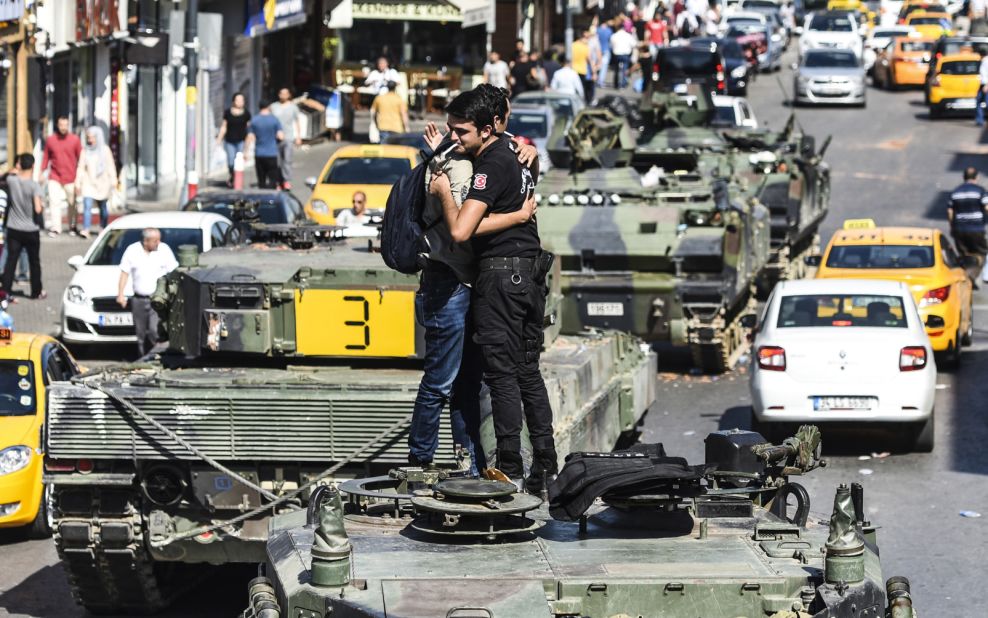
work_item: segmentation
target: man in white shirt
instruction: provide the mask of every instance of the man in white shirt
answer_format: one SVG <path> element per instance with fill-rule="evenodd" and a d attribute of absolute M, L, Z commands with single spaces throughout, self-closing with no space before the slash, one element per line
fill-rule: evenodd
<path fill-rule="evenodd" d="M 363 85 L 365 88 L 374 89 L 376 94 L 383 94 L 388 92 L 388 82 L 398 83 L 400 81 L 398 71 L 390 67 L 387 58 L 383 57 L 377 59 L 376 69 L 371 71 L 366 77 Z"/>
<path fill-rule="evenodd" d="M 624 89 L 627 85 L 628 71 L 631 65 L 631 60 L 633 52 L 637 44 L 637 40 L 635 36 L 626 30 L 622 28 L 616 31 L 611 37 L 610 42 L 610 47 L 612 56 L 615 60 L 616 64 L 614 83 L 614 87 L 618 89 Z"/>
<path fill-rule="evenodd" d="M 176 268 L 178 264 L 173 252 L 167 244 L 162 244 L 160 230 L 153 228 L 145 228 L 142 234 L 142 241 L 133 243 L 125 250 L 120 262 L 117 303 L 126 309 L 128 300 L 125 295 L 128 279 L 132 279 L 133 297 L 129 300 L 136 333 L 139 355 L 143 356 L 158 343 L 158 316 L 151 306 L 150 296 L 155 291 L 158 279 Z"/>
<path fill-rule="evenodd" d="M 572 68 L 570 58 L 563 57 L 563 67 L 559 69 L 554 73 L 550 86 L 551 90 L 561 93 L 568 93 L 578 96 L 582 101 L 584 98 L 584 92 L 582 80 L 579 74 Z"/>
<path fill-rule="evenodd" d="M 488 62 L 483 67 L 484 82 L 499 88 L 508 88 L 508 79 L 510 72 L 508 65 L 501 59 L 498 52 L 491 51 Z"/>
<path fill-rule="evenodd" d="M 366 194 L 362 191 L 356 191 L 352 197 L 352 209 L 347 209 L 342 211 L 337 215 L 335 225 L 342 227 L 353 227 L 366 225 L 369 221 L 366 215 L 367 201 Z"/>

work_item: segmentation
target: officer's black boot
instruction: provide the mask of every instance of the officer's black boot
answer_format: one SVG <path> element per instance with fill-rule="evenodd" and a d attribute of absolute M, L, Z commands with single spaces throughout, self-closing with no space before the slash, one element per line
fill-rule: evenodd
<path fill-rule="evenodd" d="M 533 458 L 529 476 L 525 482 L 525 489 L 529 494 L 539 496 L 545 490 L 558 473 L 558 462 L 553 439 L 549 437 L 540 441 L 533 441 Z"/>
<path fill-rule="evenodd" d="M 523 462 L 519 450 L 498 448 L 496 458 L 496 467 L 510 479 L 514 482 L 521 482 L 524 475 Z"/>

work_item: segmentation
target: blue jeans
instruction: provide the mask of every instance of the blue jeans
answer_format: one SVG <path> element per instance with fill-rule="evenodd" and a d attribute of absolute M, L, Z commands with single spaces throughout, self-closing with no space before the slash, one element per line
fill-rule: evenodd
<path fill-rule="evenodd" d="M 416 317 L 425 330 L 425 353 L 424 374 L 420 384 L 414 407 L 408 442 L 411 459 L 423 464 L 431 462 L 438 447 L 440 416 L 449 401 L 451 431 L 454 444 L 459 444 L 470 454 L 477 469 L 486 467 L 483 450 L 479 445 L 482 370 L 479 351 L 473 343 L 469 317 L 471 296 L 471 290 L 460 282 L 449 268 L 441 264 L 428 266 L 423 272 L 420 287 L 416 297 Z"/>
<path fill-rule="evenodd" d="M 626 87 L 628 82 L 628 73 L 631 63 L 631 55 L 616 55 L 616 71 L 614 83 L 614 87 L 618 89 L 622 89 Z"/>
<path fill-rule="evenodd" d="M 83 197 L 83 204 L 84 208 L 83 215 L 83 231 L 90 231 L 93 206 L 98 205 L 99 211 L 100 225 L 101 229 L 107 228 L 108 222 L 108 215 L 107 200 L 97 200 L 87 197 Z"/>
<path fill-rule="evenodd" d="M 224 138 L 223 143 L 224 151 L 227 159 L 229 172 L 232 179 L 234 165 L 236 154 L 244 151 L 244 141 L 232 142 L 226 141 Z"/>
<path fill-rule="evenodd" d="M 598 77 L 597 85 L 602 88 L 605 86 L 605 80 L 611 59 L 611 53 L 609 49 L 602 52 L 601 68 Z"/>
<path fill-rule="evenodd" d="M 984 124 L 985 118 L 985 113 L 983 105 L 988 104 L 988 95 L 985 94 L 983 86 L 978 89 L 976 98 L 975 119 L 976 124 L 980 126 Z"/>

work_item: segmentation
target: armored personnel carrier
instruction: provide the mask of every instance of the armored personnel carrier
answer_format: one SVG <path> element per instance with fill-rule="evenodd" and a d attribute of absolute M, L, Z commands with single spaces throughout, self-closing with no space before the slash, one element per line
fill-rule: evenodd
<path fill-rule="evenodd" d="M 688 97 L 656 92 L 647 93 L 639 110 L 628 115 L 630 122 L 604 108 L 581 111 L 565 135 L 556 132 L 550 153 L 555 167 L 539 182 L 539 223 L 544 242 L 562 257 L 565 310 L 563 333 L 589 326 L 621 328 L 647 339 L 690 345 L 696 363 L 711 372 L 730 368 L 744 350 L 745 330 L 739 320 L 754 308 L 756 286 L 769 290 L 776 280 L 801 275 L 802 257 L 818 245 L 816 231 L 825 214 L 829 197 L 829 176 L 811 137 L 794 138 L 792 120 L 780 133 L 758 132 L 728 134 L 711 129 L 712 102 L 708 94 L 696 88 Z"/>
<path fill-rule="evenodd" d="M 369 239 L 340 238 L 336 228 L 247 224 L 232 229 L 250 242 L 207 252 L 179 251 L 180 268 L 160 280 L 153 302 L 168 333 L 168 349 L 155 360 L 100 370 L 70 382 L 50 385 L 46 443 L 49 481 L 54 487 L 55 542 L 77 600 L 92 612 L 142 614 L 163 607 L 182 587 L 189 564 L 263 561 L 270 516 L 302 508 L 317 484 L 378 473 L 407 461 L 407 431 L 420 377 L 424 341 L 413 310 L 418 279 L 389 270 Z M 543 369 L 555 417 L 557 448 L 561 455 L 576 450 L 613 448 L 620 438 L 631 434 L 655 397 L 656 357 L 634 336 L 605 330 L 560 336 L 554 318 L 561 310 L 557 273 L 551 273 Z M 445 414 L 436 465 L 467 467 L 451 440 Z"/>
<path fill-rule="evenodd" d="M 364 616 L 436 617 L 499 616 L 602 618 L 620 616 L 683 618 L 847 618 L 914 617 L 907 579 L 896 576 L 883 583 L 876 527 L 865 518 L 863 486 L 838 486 L 829 521 L 811 518 L 808 491 L 789 479 L 824 463 L 819 459 L 820 434 L 815 427 L 807 426 L 775 447 L 756 433 L 736 430 L 714 432 L 706 438 L 706 462 L 697 466 L 667 455 L 661 445 L 639 445 L 625 452 L 573 454 L 549 490 L 548 503 L 497 482 L 426 476 L 415 470 L 396 470 L 388 477 L 351 481 L 310 501 L 309 509 L 273 518 L 264 575 L 250 582 L 248 607 L 241 618 Z"/>

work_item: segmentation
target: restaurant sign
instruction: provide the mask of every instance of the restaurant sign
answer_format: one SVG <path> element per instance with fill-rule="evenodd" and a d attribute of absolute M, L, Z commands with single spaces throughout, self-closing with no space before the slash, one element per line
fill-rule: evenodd
<path fill-rule="evenodd" d="M 353 19 L 382 20 L 428 21 L 460 22 L 462 18 L 460 10 L 456 7 L 443 2 L 365 2 L 353 1 Z"/>

